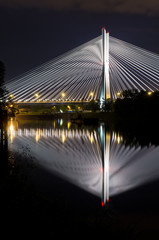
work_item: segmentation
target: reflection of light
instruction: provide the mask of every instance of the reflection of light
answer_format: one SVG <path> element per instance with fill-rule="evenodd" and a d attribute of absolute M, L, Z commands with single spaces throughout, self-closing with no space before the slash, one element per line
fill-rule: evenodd
<path fill-rule="evenodd" d="M 103 128 L 101 124 L 100 129 L 101 139 L 103 136 Z"/>
<path fill-rule="evenodd" d="M 120 139 L 121 140 L 119 135 L 118 134 L 117 139 L 118 145 L 120 143 Z"/>
<path fill-rule="evenodd" d="M 62 135 L 62 142 L 64 143 L 66 140 L 65 132 L 63 130 Z"/>
<path fill-rule="evenodd" d="M 116 139 L 116 140 L 118 143 L 119 144 L 123 139 L 121 135 L 120 137 L 119 133 Z"/>
<path fill-rule="evenodd" d="M 39 128 L 36 132 L 35 138 L 36 142 L 38 142 L 40 138 L 40 133 Z"/>
<path fill-rule="evenodd" d="M 68 130 L 69 129 L 71 125 L 71 122 L 68 122 L 67 125 Z"/>
<path fill-rule="evenodd" d="M 94 140 L 93 134 L 92 132 L 89 138 L 91 143 L 92 144 Z"/>
<path fill-rule="evenodd" d="M 13 123 L 11 118 L 11 122 L 9 127 L 10 137 L 11 143 L 13 143 L 13 139 L 15 135 Z"/>
<path fill-rule="evenodd" d="M 118 134 L 120 133 L 116 134 L 114 131 L 112 137 L 114 141 L 115 141 L 119 144 L 123 141 L 123 137 Z"/>

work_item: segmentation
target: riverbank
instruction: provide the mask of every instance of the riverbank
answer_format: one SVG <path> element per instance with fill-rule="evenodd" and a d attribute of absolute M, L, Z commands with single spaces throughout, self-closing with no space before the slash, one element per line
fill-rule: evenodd
<path fill-rule="evenodd" d="M 112 124 L 118 124 L 130 122 L 141 124 L 149 122 L 154 124 L 158 123 L 159 119 L 159 115 L 155 112 L 152 114 L 147 113 L 143 114 L 135 113 L 137 114 L 131 113 L 118 114 L 114 112 L 103 112 L 99 111 L 101 112 L 68 112 L 64 113 L 44 114 L 37 114 L 33 113 L 29 114 L 17 114 L 14 116 L 18 119 L 38 119 L 42 120 L 47 119 L 64 119 L 73 121 L 81 123 L 93 123 L 97 122 L 96 123 L 104 121 L 107 125 Z"/>

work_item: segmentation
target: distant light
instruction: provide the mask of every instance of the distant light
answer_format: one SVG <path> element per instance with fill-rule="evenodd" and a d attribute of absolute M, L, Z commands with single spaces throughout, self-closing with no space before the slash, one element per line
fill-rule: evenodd
<path fill-rule="evenodd" d="M 117 96 L 120 96 L 121 93 L 119 92 L 117 92 Z"/>
<path fill-rule="evenodd" d="M 102 30 L 105 30 L 104 26 L 103 28 L 102 26 Z"/>
<path fill-rule="evenodd" d="M 14 97 L 13 94 L 8 95 L 12 98 Z"/>
<path fill-rule="evenodd" d="M 36 92 L 35 97 L 39 97 L 39 94 L 37 93 Z"/>
<path fill-rule="evenodd" d="M 108 204 L 109 201 L 108 197 L 106 201 L 107 201 Z"/>
<path fill-rule="evenodd" d="M 65 93 L 62 93 L 61 96 L 64 97 L 65 95 Z"/>
<path fill-rule="evenodd" d="M 90 92 L 90 96 L 93 96 L 95 94 L 92 92 Z"/>
<path fill-rule="evenodd" d="M 101 206 L 102 204 L 102 208 L 104 206 L 104 202 L 102 202 Z"/>
<path fill-rule="evenodd" d="M 148 95 L 151 95 L 153 93 L 150 91 L 149 90 Z"/>

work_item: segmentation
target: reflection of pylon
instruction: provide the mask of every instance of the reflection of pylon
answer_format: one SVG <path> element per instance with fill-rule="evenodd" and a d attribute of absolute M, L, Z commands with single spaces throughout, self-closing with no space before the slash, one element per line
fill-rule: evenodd
<path fill-rule="evenodd" d="M 109 32 L 106 32 L 105 28 L 102 28 L 102 40 L 103 56 L 103 72 L 102 81 L 101 90 L 100 101 L 102 105 L 105 100 L 110 98 L 110 88 L 109 71 Z"/>
<path fill-rule="evenodd" d="M 110 133 L 105 131 L 105 127 L 104 124 L 101 124 L 100 127 L 100 138 L 101 142 L 102 158 L 102 170 L 103 168 L 102 175 L 102 206 L 109 202 L 109 166 L 110 148 Z"/>

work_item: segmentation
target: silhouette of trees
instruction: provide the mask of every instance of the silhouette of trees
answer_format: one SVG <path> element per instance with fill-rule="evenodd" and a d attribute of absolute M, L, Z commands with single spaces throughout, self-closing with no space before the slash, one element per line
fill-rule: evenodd
<path fill-rule="evenodd" d="M 13 103 L 12 102 L 11 96 L 10 98 L 8 92 L 6 89 L 4 81 L 5 75 L 6 70 L 5 67 L 4 63 L 1 61 L 0 62 L 0 115 L 4 115 L 5 113 L 5 115 L 10 114 L 8 115 L 14 116 L 15 108 Z"/>
<path fill-rule="evenodd" d="M 87 104 L 85 105 L 84 109 L 87 110 L 92 110 L 90 111 L 95 112 L 101 109 L 100 108 L 99 102 L 97 102 L 93 100 L 92 100 Z"/>
<path fill-rule="evenodd" d="M 3 62 L 1 60 L 0 63 L 0 110 L 1 112 L 5 105 L 5 96 L 6 90 L 4 84 L 5 69 L 5 66 Z"/>
<path fill-rule="evenodd" d="M 122 114 L 129 114 L 148 115 L 153 114 L 157 112 L 159 108 L 159 91 L 149 92 L 151 91 L 138 91 L 133 89 L 131 90 L 126 90 L 121 93 L 119 98 L 117 98 L 113 105 L 112 110 L 117 113 Z"/>

